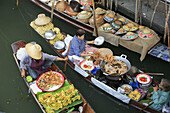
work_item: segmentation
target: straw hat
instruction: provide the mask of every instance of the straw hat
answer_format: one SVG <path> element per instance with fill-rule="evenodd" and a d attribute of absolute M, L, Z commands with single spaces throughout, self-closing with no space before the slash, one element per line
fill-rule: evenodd
<path fill-rule="evenodd" d="M 132 23 L 129 23 L 123 26 L 123 28 L 124 30 L 129 31 L 136 31 L 138 29 L 138 25 L 137 27 L 136 25 Z"/>
<path fill-rule="evenodd" d="M 65 1 L 63 0 L 58 2 L 57 1 L 55 8 L 61 12 L 64 12 L 66 8 L 68 5 L 69 4 Z"/>
<path fill-rule="evenodd" d="M 39 14 L 37 18 L 37 20 L 36 18 L 34 23 L 37 25 L 45 25 L 49 23 L 50 22 L 50 18 L 46 16 L 44 15 L 46 14 Z"/>
<path fill-rule="evenodd" d="M 66 11 L 67 14 L 73 16 L 75 16 L 79 13 L 74 11 L 73 10 L 71 7 L 72 6 L 67 6 Z"/>
<path fill-rule="evenodd" d="M 96 7 L 95 13 L 98 14 L 104 14 L 106 11 L 103 9 L 99 7 L 97 9 Z"/>
<path fill-rule="evenodd" d="M 126 35 L 122 36 L 122 39 L 127 40 L 133 40 L 137 38 L 138 36 L 138 34 L 132 32 L 128 32 Z"/>
<path fill-rule="evenodd" d="M 97 27 L 102 26 L 100 25 L 104 24 L 104 20 L 102 15 L 96 14 L 95 13 L 96 24 L 97 22 Z M 90 25 L 94 26 L 94 21 L 93 16 L 92 16 L 89 21 Z"/>
<path fill-rule="evenodd" d="M 120 29 L 120 28 L 122 24 L 123 23 L 119 20 L 115 20 L 115 21 L 111 23 L 111 26 L 116 30 Z"/>
<path fill-rule="evenodd" d="M 145 28 L 141 29 L 138 33 L 139 37 L 145 39 L 150 39 L 156 36 L 156 33 L 152 30 L 148 28 Z"/>
<path fill-rule="evenodd" d="M 113 11 L 107 11 L 107 12 L 104 16 L 104 20 L 108 22 L 110 22 L 117 19 L 117 18 L 114 13 Z"/>
<path fill-rule="evenodd" d="M 123 21 L 121 22 L 124 24 L 125 24 L 129 21 L 128 20 L 122 17 L 117 20 Z"/>
<path fill-rule="evenodd" d="M 29 56 L 33 58 L 33 59 L 37 59 L 37 60 L 41 59 L 42 55 L 41 51 L 42 49 L 40 45 L 36 44 L 35 44 L 30 43 L 26 44 L 25 48 Z"/>
<path fill-rule="evenodd" d="M 97 29 L 100 31 L 102 31 L 106 32 L 115 33 L 116 32 L 111 26 L 109 23 L 106 23 L 104 24 Z"/>
<path fill-rule="evenodd" d="M 84 11 L 80 11 L 82 12 L 78 13 L 77 17 L 78 19 L 79 20 L 85 23 L 88 23 L 90 18 L 92 14 L 91 12 Z"/>

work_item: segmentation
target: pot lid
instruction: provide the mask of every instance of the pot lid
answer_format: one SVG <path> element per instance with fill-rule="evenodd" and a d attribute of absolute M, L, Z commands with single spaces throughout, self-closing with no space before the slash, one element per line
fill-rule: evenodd
<path fill-rule="evenodd" d="M 138 33 L 139 37 L 144 39 L 148 39 L 152 38 L 156 36 L 156 33 L 152 30 L 148 28 L 145 28 L 141 29 Z"/>
<path fill-rule="evenodd" d="M 132 32 L 128 32 L 126 35 L 122 36 L 122 39 L 128 40 L 132 40 L 137 38 L 138 36 L 138 34 Z"/>
<path fill-rule="evenodd" d="M 104 14 L 106 11 L 103 9 L 99 7 L 97 7 L 95 11 L 96 14 Z"/>
<path fill-rule="evenodd" d="M 80 11 L 82 12 L 78 13 L 77 17 L 80 19 L 86 19 L 91 17 L 92 13 L 90 12 L 84 11 Z"/>
<path fill-rule="evenodd" d="M 123 26 L 123 28 L 124 30 L 129 31 L 136 31 L 138 29 L 138 25 L 137 27 L 136 25 L 132 23 L 129 23 Z"/>

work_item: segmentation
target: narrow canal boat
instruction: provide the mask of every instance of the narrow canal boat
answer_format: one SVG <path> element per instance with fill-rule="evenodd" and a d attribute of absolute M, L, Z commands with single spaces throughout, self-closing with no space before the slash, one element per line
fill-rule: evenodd
<path fill-rule="evenodd" d="M 63 78 L 64 83 L 63 84 L 59 89 L 52 91 L 48 91 L 44 90 L 36 83 L 38 79 L 36 80 L 30 80 L 30 78 L 28 79 L 29 74 L 27 73 L 26 77 L 23 77 L 24 80 L 32 95 L 37 103 L 41 109 L 43 113 L 56 113 L 60 112 L 64 113 L 73 112 L 73 111 L 77 113 L 77 112 L 88 113 L 94 113 L 94 111 L 89 104 L 84 98 L 81 94 L 74 86 L 66 77 L 58 67 L 53 63 L 50 69 L 51 70 L 50 73 L 55 73 L 62 76 Z M 17 52 L 20 48 L 24 48 L 26 43 L 26 42 L 22 40 L 12 43 L 11 46 L 13 51 L 13 55 L 19 69 L 19 64 L 20 60 L 17 57 Z M 71 94 L 70 101 L 71 99 L 70 103 L 66 103 L 65 106 L 62 100 L 59 102 L 60 101 L 55 101 L 61 96 L 59 96 L 62 92 L 63 96 L 62 94 L 64 100 L 64 97 L 65 99 L 64 92 L 67 96 Z M 55 100 L 51 100 L 53 99 L 52 98 L 57 99 Z M 56 96 L 57 94 L 58 96 L 58 97 Z M 48 73 L 47 71 L 46 73 Z M 24 52 L 23 53 L 24 55 Z M 40 80 L 40 77 L 39 78 Z"/>

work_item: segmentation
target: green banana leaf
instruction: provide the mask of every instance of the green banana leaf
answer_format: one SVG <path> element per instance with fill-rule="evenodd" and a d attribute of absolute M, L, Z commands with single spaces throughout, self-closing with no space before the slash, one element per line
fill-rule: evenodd
<path fill-rule="evenodd" d="M 63 90 L 65 90 L 69 89 L 70 85 L 71 86 L 67 80 L 66 79 L 62 87 L 59 89 L 55 91 L 51 92 L 41 93 L 37 93 L 37 98 L 38 98 L 45 95 L 45 94 L 50 93 L 54 95 L 54 94 L 59 93 Z M 58 113 L 67 108 L 75 106 L 82 103 L 84 101 L 81 99 L 79 100 L 77 100 L 73 102 L 67 106 L 62 106 L 64 107 L 58 110 L 54 112 L 57 113 Z M 41 104 L 46 108 L 47 107 L 46 104 Z M 79 95 L 78 92 L 77 92 L 75 96 L 78 95 Z"/>

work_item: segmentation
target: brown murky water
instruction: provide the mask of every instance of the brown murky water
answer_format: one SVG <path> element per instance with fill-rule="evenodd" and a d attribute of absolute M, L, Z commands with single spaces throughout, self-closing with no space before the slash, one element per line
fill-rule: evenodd
<path fill-rule="evenodd" d="M 16 8 L 15 0 L 4 0 L 0 2 L 0 54 L 1 52 L 0 59 L 0 101 L 0 111 L 8 113 L 40 113 L 42 112 L 37 104 L 33 98 L 31 94 L 28 94 L 28 89 L 22 78 L 20 77 L 20 73 L 12 55 L 12 50 L 10 45 L 14 42 L 20 40 L 24 40 L 28 42 L 32 41 L 36 41 L 38 43 L 42 46 L 44 52 L 51 54 L 56 55 L 56 54 L 44 40 L 29 26 L 29 23 L 36 18 L 39 13 L 45 13 L 48 17 L 50 14 L 37 6 L 28 0 L 19 0 L 19 6 L 20 7 Z M 102 91 L 89 83 L 81 77 L 78 74 L 68 67 L 67 68 L 66 76 L 71 80 L 71 82 L 75 85 L 90 104 L 97 113 L 113 113 L 113 112 L 117 113 L 121 112 L 122 113 L 128 113 L 137 112 L 139 111 L 123 103 Z M 169 63 L 163 61 L 155 58 L 151 56 L 147 56 L 145 60 L 141 63 L 139 60 L 140 55 L 136 53 L 130 51 L 122 47 L 116 47 L 112 46 L 107 43 L 104 43 L 104 47 L 108 47 L 113 49 L 115 55 L 120 55 L 123 53 L 127 55 L 132 65 L 136 65 L 137 67 L 142 69 L 148 72 L 164 72 L 165 76 L 164 77 L 170 79 L 169 72 L 170 67 Z M 77 28 L 55 17 L 53 23 L 61 29 L 61 31 L 74 35 Z M 62 70 L 64 66 L 64 62 L 55 62 Z M 85 36 L 90 40 L 94 38 L 89 33 Z M 155 79 L 159 81 L 161 77 L 159 76 L 154 76 L 154 80 Z"/>

